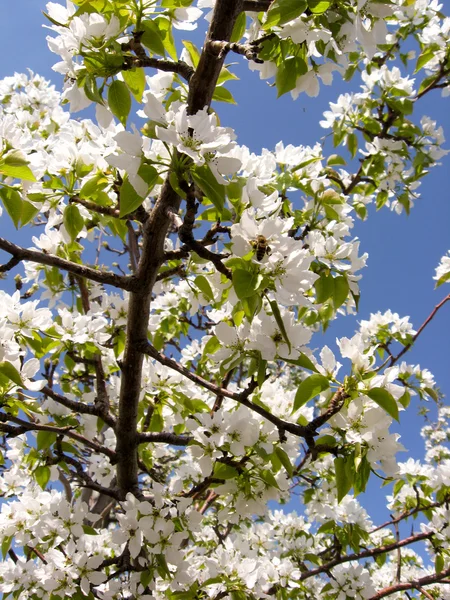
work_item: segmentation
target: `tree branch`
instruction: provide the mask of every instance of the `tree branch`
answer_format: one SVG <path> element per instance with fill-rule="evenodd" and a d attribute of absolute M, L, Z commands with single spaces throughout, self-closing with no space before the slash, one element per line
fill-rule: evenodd
<path fill-rule="evenodd" d="M 72 410 L 73 412 L 78 413 L 94 415 L 102 419 L 109 426 L 114 429 L 116 424 L 115 419 L 97 406 L 87 404 L 69 399 L 57 393 L 48 386 L 44 386 L 41 391 L 45 395 L 49 397 L 58 403 Z"/>
<path fill-rule="evenodd" d="M 333 567 L 347 562 L 360 560 L 364 558 L 374 557 L 420 541 L 423 541 L 429 539 L 435 535 L 434 532 L 427 532 L 414 535 L 399 541 L 394 542 L 390 544 L 367 550 L 358 553 L 354 553 L 338 557 L 317 568 L 302 573 L 300 580 L 304 580 L 322 573 L 330 571 Z M 375 600 L 378 596 L 374 596 L 369 600 Z M 398 588 L 401 589 L 412 589 L 409 587 L 404 588 Z M 450 573 L 445 573 L 444 576 Z"/>
<path fill-rule="evenodd" d="M 450 294 L 448 294 L 441 302 L 436 305 L 430 314 L 422 324 L 416 333 L 412 338 L 410 342 L 401 350 L 399 354 L 394 357 L 390 358 L 389 366 L 391 366 L 398 362 L 398 361 L 413 345 L 419 336 L 425 328 L 431 321 L 437 313 L 450 299 Z"/>
<path fill-rule="evenodd" d="M 265 12 L 269 10 L 271 4 L 272 4 L 273 0 L 244 0 L 243 5 L 243 12 Z"/>
<path fill-rule="evenodd" d="M 444 571 L 423 577 L 410 582 L 400 583 L 384 588 L 376 594 L 366 600 L 379 600 L 382 598 L 398 592 L 411 589 L 415 589 L 419 591 L 422 587 L 436 583 L 438 583 L 447 576 L 450 575 L 450 567 Z"/>
<path fill-rule="evenodd" d="M 5 431 L 14 437 L 29 431 L 48 431 L 71 438 L 90 448 L 96 452 L 106 455 L 114 465 L 116 461 L 116 453 L 96 442 L 92 441 L 85 437 L 72 431 L 73 426 L 63 427 L 59 427 L 36 423 L 31 423 L 8 414 L 0 413 L 0 430 Z M 20 426 L 14 427 L 8 424 L 8 420 Z"/>
<path fill-rule="evenodd" d="M 0 273 L 3 273 L 8 271 L 12 269 L 20 263 L 21 261 L 18 257 L 13 257 L 6 263 L 2 265 L 0 265 Z"/>
<path fill-rule="evenodd" d="M 186 446 L 193 440 L 192 436 L 186 435 L 179 435 L 169 432 L 163 432 L 159 433 L 138 433 L 138 444 L 151 443 L 165 443 L 176 446 Z"/>
<path fill-rule="evenodd" d="M 135 288 L 133 276 L 122 276 L 106 271 L 102 271 L 76 263 L 70 261 L 51 254 L 47 254 L 39 251 L 27 249 L 17 245 L 5 239 L 0 237 L 0 249 L 6 251 L 19 261 L 26 260 L 47 266 L 56 267 L 63 270 L 99 283 L 109 285 L 124 290 L 131 291 Z"/>
<path fill-rule="evenodd" d="M 141 389 L 142 369 L 143 363 L 142 342 L 147 340 L 152 290 L 160 267 L 164 260 L 164 243 L 171 222 L 170 214 L 178 214 L 181 200 L 166 177 L 159 197 L 147 221 L 143 227 L 143 243 L 140 261 L 135 275 L 137 284 L 130 296 L 128 307 L 127 337 L 123 361 L 121 367 L 122 372 L 119 402 L 119 412 L 116 431 L 117 441 L 117 483 L 121 494 L 124 498 L 128 492 L 138 492 L 138 465 L 137 448 L 138 440 L 137 425 L 138 405 Z M 189 81 L 189 91 L 187 100 L 188 114 L 194 114 L 205 107 L 209 107 L 224 61 L 207 50 L 206 43 L 196 70 Z M 243 0 L 218 0 L 215 5 L 210 26 L 205 41 L 220 40 L 228 41 L 231 37 L 235 21 L 242 10 Z"/>

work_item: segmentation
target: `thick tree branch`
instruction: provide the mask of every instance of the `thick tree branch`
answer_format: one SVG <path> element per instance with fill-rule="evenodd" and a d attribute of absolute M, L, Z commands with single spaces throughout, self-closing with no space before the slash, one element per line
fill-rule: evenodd
<path fill-rule="evenodd" d="M 155 58 L 146 56 L 147 57 L 133 57 L 126 66 L 125 69 L 130 69 L 134 67 L 146 67 L 155 68 L 161 71 L 168 72 L 172 72 L 180 75 L 188 82 L 189 82 L 195 70 L 189 65 L 183 61 L 176 62 L 168 60 Z"/>
<path fill-rule="evenodd" d="M 0 249 L 7 252 L 20 261 L 25 260 L 48 266 L 57 268 L 102 284 L 109 285 L 124 290 L 131 291 L 135 288 L 133 276 L 120 276 L 110 272 L 102 271 L 67 260 L 54 255 L 24 248 L 0 237 Z"/>
<path fill-rule="evenodd" d="M 126 57 L 126 61 L 123 70 L 128 70 L 137 67 L 144 67 L 154 68 L 166 72 L 171 72 L 181 75 L 188 83 L 194 73 L 194 69 L 184 61 L 174 61 L 149 57 L 146 52 L 140 41 L 143 32 L 134 32 L 133 38 L 127 43 L 122 45 L 122 50 L 134 52 L 136 56 L 131 55 Z"/>
<path fill-rule="evenodd" d="M 247 59 L 262 64 L 264 61 L 258 58 L 258 53 L 260 49 L 257 45 L 249 43 L 249 44 L 228 43 L 217 41 L 213 41 L 215 42 L 210 42 L 210 46 L 209 46 L 212 51 L 216 52 L 218 56 L 223 57 L 230 51 L 243 56 Z"/>
<path fill-rule="evenodd" d="M 142 433 L 138 434 L 138 444 L 151 443 L 165 443 L 176 446 L 186 446 L 193 440 L 192 436 L 186 435 L 179 435 L 169 432 L 163 432 L 159 433 Z"/>
<path fill-rule="evenodd" d="M 272 4 L 273 0 L 244 0 L 243 5 L 243 11 L 248 12 L 265 12 L 269 10 L 271 4 Z"/>
<path fill-rule="evenodd" d="M 117 441 L 117 483 L 123 498 L 129 492 L 138 492 L 138 469 L 137 446 L 138 442 L 137 423 L 138 405 L 141 388 L 143 354 L 139 347 L 147 338 L 151 296 L 160 266 L 164 261 L 164 243 L 171 222 L 170 214 L 178 214 L 181 200 L 170 184 L 167 178 L 148 220 L 143 227 L 143 243 L 140 261 L 135 275 L 137 284 L 130 296 L 128 308 L 127 338 L 122 365 L 122 373 L 119 403 L 119 413 L 116 431 Z M 206 43 L 196 70 L 189 82 L 189 92 L 187 102 L 189 114 L 194 114 L 210 104 L 224 60 L 209 52 Z M 219 40 L 229 41 L 238 15 L 242 12 L 243 0 L 218 0 L 215 5 L 206 41 Z"/>

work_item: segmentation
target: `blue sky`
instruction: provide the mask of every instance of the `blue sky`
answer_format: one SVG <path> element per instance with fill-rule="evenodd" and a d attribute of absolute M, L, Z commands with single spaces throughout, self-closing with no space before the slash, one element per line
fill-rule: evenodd
<path fill-rule="evenodd" d="M 448 284 L 436 291 L 432 277 L 440 258 L 450 247 L 450 204 L 449 181 L 450 155 L 442 160 L 442 166 L 434 169 L 424 180 L 420 189 L 421 197 L 409 217 L 399 216 L 385 208 L 377 214 L 372 210 L 368 222 L 357 222 L 354 232 L 361 240 L 361 251 L 369 253 L 368 267 L 362 271 L 360 312 L 357 318 L 351 317 L 340 318 L 332 325 L 324 340 L 335 351 L 335 336 L 352 336 L 358 320 L 368 318 L 371 312 L 391 310 L 410 317 L 416 329 L 450 289 Z M 245 144 L 257 153 L 264 147 L 271 149 L 280 140 L 297 145 L 313 144 L 328 132 L 318 125 L 322 113 L 339 94 L 349 89 L 337 76 L 332 87 L 322 87 L 320 97 L 312 99 L 302 94 L 295 103 L 288 95 L 276 101 L 276 90 L 258 78 L 258 74 L 249 71 L 241 57 L 229 56 L 230 62 L 240 63 L 235 70 L 242 79 L 229 85 L 239 105 L 217 105 L 222 125 L 234 127 L 238 135 L 238 143 Z M 0 39 L 0 78 L 30 69 L 52 80 L 59 90 L 62 86 L 62 77 L 51 70 L 51 66 L 60 59 L 48 51 L 45 39 L 47 32 L 41 25 L 46 21 L 41 12 L 46 7 L 43 0 L 15 0 L 15 2 L 3 2 L 0 8 L 2 35 Z M 439 314 L 421 336 L 416 348 L 405 356 L 409 362 L 430 369 L 444 393 L 450 393 L 450 303 Z M 441 98 L 438 91 L 422 99 L 417 107 L 417 115 L 427 114 L 444 126 L 449 140 L 445 147 L 450 148 L 450 113 L 447 99 Z M 424 450 L 419 433 L 422 422 L 413 407 L 402 419 L 402 441 L 414 458 L 419 458 Z M 1 220 L 1 235 L 14 240 L 21 240 L 5 213 Z M 334 152 L 329 140 L 324 150 L 330 154 Z M 359 82 L 356 78 L 351 85 L 358 90 Z M 316 335 L 315 344 L 321 346 L 322 340 Z M 187 39 L 191 32 L 183 32 Z"/>

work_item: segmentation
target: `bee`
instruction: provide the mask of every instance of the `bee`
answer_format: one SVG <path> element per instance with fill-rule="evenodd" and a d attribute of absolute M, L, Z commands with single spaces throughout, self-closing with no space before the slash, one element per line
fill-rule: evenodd
<path fill-rule="evenodd" d="M 267 239 L 262 235 L 258 235 L 256 239 L 250 242 L 255 251 L 257 261 L 262 261 L 265 255 L 269 255 L 271 253 L 271 249 L 268 245 Z"/>

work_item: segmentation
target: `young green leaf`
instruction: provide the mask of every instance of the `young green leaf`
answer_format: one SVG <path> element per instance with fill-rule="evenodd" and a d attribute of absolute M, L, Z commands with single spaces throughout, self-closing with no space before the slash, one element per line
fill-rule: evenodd
<path fill-rule="evenodd" d="M 399 421 L 399 417 L 398 406 L 396 401 L 392 395 L 384 388 L 370 388 L 366 393 L 372 400 L 382 408 L 391 416 L 396 420 Z"/>
<path fill-rule="evenodd" d="M 120 191 L 120 209 L 119 216 L 122 217 L 131 213 L 141 206 L 144 200 L 136 191 L 129 181 L 127 177 L 125 177 L 121 186 Z"/>
<path fill-rule="evenodd" d="M 84 221 L 77 206 L 72 203 L 67 206 L 64 211 L 64 216 L 63 218 L 65 227 L 73 242 L 77 237 L 79 233 L 80 233 L 84 226 Z"/>
<path fill-rule="evenodd" d="M 316 301 L 319 305 L 323 303 L 334 295 L 334 279 L 331 274 L 328 275 L 323 272 L 319 279 L 317 279 L 314 285 L 316 293 Z"/>
<path fill-rule="evenodd" d="M 34 476 L 39 486 L 40 486 L 44 491 L 50 478 L 51 472 L 49 467 L 47 466 L 38 466 L 34 471 Z"/>
<path fill-rule="evenodd" d="M 349 292 L 349 286 L 347 278 L 344 276 L 339 276 L 334 278 L 333 301 L 334 307 L 336 311 L 347 299 Z"/>
<path fill-rule="evenodd" d="M 236 294 L 240 299 L 249 297 L 253 295 L 261 282 L 262 278 L 258 271 L 251 271 L 240 269 L 233 270 L 232 278 L 233 284 Z"/>
<path fill-rule="evenodd" d="M 294 19 L 300 15 L 306 10 L 307 6 L 306 0 L 275 0 L 270 6 L 264 25 L 263 24 L 264 29 L 268 29 L 274 26 L 283 24 Z"/>
<path fill-rule="evenodd" d="M 141 39 L 141 43 L 154 54 L 161 56 L 165 56 L 165 51 L 164 38 L 167 32 L 163 32 L 158 26 L 157 20 L 152 20 L 150 19 L 141 21 L 140 28 L 143 32 Z"/>
<path fill-rule="evenodd" d="M 36 178 L 29 167 L 28 162 L 18 150 L 11 152 L 0 160 L 0 173 L 6 176 L 27 181 L 35 182 Z"/>
<path fill-rule="evenodd" d="M 135 98 L 137 102 L 141 102 L 146 83 L 145 77 L 145 73 L 143 68 L 134 68 L 130 70 L 126 70 L 122 71 L 122 75 L 125 82 L 131 92 Z"/>
<path fill-rule="evenodd" d="M 223 209 L 225 200 L 225 190 L 223 185 L 219 184 L 207 164 L 202 166 L 195 166 L 191 168 L 191 174 L 194 181 L 199 187 L 207 198 L 212 202 L 221 213 Z"/>
<path fill-rule="evenodd" d="M 336 479 L 337 497 L 338 503 L 345 497 L 350 490 L 353 484 L 352 471 L 348 467 L 348 462 L 347 458 L 341 457 L 335 457 L 334 463 Z"/>
<path fill-rule="evenodd" d="M 213 301 L 214 299 L 214 295 L 211 287 L 209 282 L 205 276 L 201 275 L 200 275 L 195 278 L 194 283 L 200 290 L 203 294 L 209 301 Z"/>
<path fill-rule="evenodd" d="M 325 12 L 330 6 L 332 1 L 328 0 L 308 0 L 308 5 L 312 13 L 317 14 L 321 14 Z"/>
<path fill-rule="evenodd" d="M 126 84 L 122 81 L 116 80 L 110 84 L 108 91 L 108 103 L 111 111 L 120 121 L 126 127 L 127 118 L 131 109 L 131 96 Z"/>
<path fill-rule="evenodd" d="M 4 361 L 0 363 L 0 374 L 5 376 L 14 383 L 19 386 L 23 388 L 23 382 L 21 378 L 20 374 L 14 366 L 10 362 Z"/>
<path fill-rule="evenodd" d="M 238 473 L 237 469 L 229 465 L 220 462 L 216 462 L 214 466 L 213 477 L 220 479 L 232 479 L 237 477 Z"/>
<path fill-rule="evenodd" d="M 293 412 L 297 410 L 311 399 L 325 390 L 329 388 L 329 382 L 327 378 L 319 374 L 313 374 L 302 381 L 297 390 L 294 401 Z"/>
<path fill-rule="evenodd" d="M 6 211 L 12 220 L 17 230 L 21 221 L 22 211 L 22 199 L 18 191 L 12 188 L 0 187 L 0 197 L 6 210 Z"/>
<path fill-rule="evenodd" d="M 287 454 L 280 446 L 276 446 L 275 449 L 275 453 L 285 469 L 289 476 L 292 477 L 294 473 L 294 470 L 291 462 Z"/>

